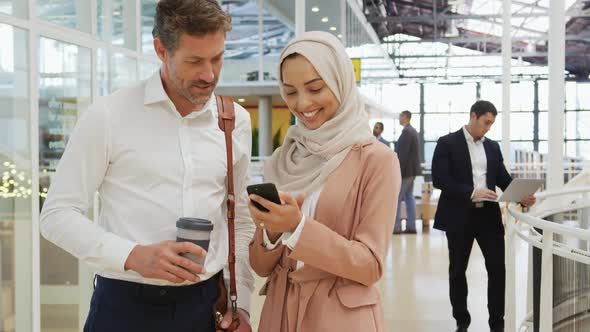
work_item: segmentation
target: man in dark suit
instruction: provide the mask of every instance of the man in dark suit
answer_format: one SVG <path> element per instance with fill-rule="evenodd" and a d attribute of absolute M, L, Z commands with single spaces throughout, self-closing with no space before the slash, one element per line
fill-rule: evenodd
<path fill-rule="evenodd" d="M 373 129 L 373 134 L 379 142 L 380 142 L 384 144 L 388 147 L 390 147 L 390 142 L 386 140 L 381 136 L 384 130 L 384 126 L 382 122 L 376 122 Z"/>
<path fill-rule="evenodd" d="M 401 188 L 400 192 L 394 229 L 394 234 L 398 234 L 402 232 L 400 217 L 401 205 L 402 201 L 405 202 L 407 221 L 405 233 L 416 234 L 416 228 L 415 224 L 416 220 L 416 204 L 413 191 L 414 185 L 414 180 L 416 176 L 421 174 L 420 155 L 420 141 L 418 133 L 410 124 L 412 113 L 406 110 L 401 113 L 399 117 L 399 122 L 404 128 L 395 146 L 395 151 L 397 152 L 401 170 L 402 180 Z"/>
<path fill-rule="evenodd" d="M 467 305 L 467 283 L 465 274 L 474 239 L 478 242 L 484 256 L 486 269 L 488 274 L 488 297 L 489 325 L 492 332 L 504 331 L 505 286 L 505 267 L 504 230 L 499 203 L 489 201 L 497 198 L 495 190 L 497 185 L 504 191 L 512 180 L 504 165 L 499 144 L 484 137 L 496 119 L 497 111 L 493 104 L 487 101 L 478 101 L 471 107 L 469 124 L 458 131 L 439 138 L 432 161 L 432 174 L 434 186 L 442 190 L 435 217 L 434 228 L 445 231 L 448 242 L 450 299 L 453 309 L 453 316 L 457 323 L 457 331 L 466 331 L 471 320 Z M 528 207 L 534 204 L 535 197 L 531 195 L 524 198 L 521 204 Z"/>

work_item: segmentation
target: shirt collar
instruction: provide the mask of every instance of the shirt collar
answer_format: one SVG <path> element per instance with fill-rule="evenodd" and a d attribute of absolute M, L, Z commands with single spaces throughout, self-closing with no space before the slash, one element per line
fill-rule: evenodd
<path fill-rule="evenodd" d="M 465 137 L 467 141 L 475 144 L 479 144 L 484 142 L 486 138 L 485 137 L 485 136 L 480 139 L 481 140 L 475 141 L 474 139 L 471 134 L 470 134 L 466 128 L 466 126 L 463 126 L 463 132 Z"/>
<path fill-rule="evenodd" d="M 164 89 L 160 74 L 160 70 L 158 70 L 148 79 L 145 87 L 144 98 L 144 105 L 147 105 L 164 101 L 171 101 Z"/>
<path fill-rule="evenodd" d="M 154 104 L 161 102 L 166 102 L 171 105 L 172 109 L 175 109 L 174 105 L 165 90 L 161 79 L 160 70 L 158 70 L 148 79 L 145 87 L 144 94 L 144 105 Z M 200 112 L 193 112 L 186 116 L 188 118 L 194 118 L 202 115 L 206 113 L 212 113 L 217 118 L 217 112 L 210 112 L 216 109 L 216 100 L 214 92 L 210 98 L 204 106 Z"/>

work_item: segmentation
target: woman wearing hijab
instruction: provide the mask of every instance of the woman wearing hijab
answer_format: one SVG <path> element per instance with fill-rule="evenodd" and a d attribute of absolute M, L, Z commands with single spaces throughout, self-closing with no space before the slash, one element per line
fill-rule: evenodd
<path fill-rule="evenodd" d="M 383 263 L 392 233 L 396 210 L 396 202 L 401 183 L 399 163 L 395 154 L 374 139 L 370 130 L 363 100 L 356 86 L 351 61 L 339 40 L 331 34 L 322 32 L 307 32 L 290 42 L 282 52 L 279 63 L 281 93 L 290 111 L 300 120 L 287 133 L 284 143 L 265 164 L 265 178 L 279 187 L 282 206 L 253 195 L 249 198 L 267 208 L 269 212 L 262 212 L 250 203 L 250 212 L 258 228 L 250 246 L 250 262 L 256 274 L 268 278 L 260 294 L 266 295 L 259 326 L 259 332 L 332 331 L 384 331 L 384 320 L 379 293 L 375 286 L 383 272 Z"/>

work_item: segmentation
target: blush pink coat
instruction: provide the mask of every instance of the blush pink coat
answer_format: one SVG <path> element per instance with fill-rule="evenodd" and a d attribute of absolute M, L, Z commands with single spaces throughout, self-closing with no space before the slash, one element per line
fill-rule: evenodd
<path fill-rule="evenodd" d="M 269 251 L 262 246 L 262 230 L 258 229 L 250 245 L 250 262 L 256 273 L 268 279 L 259 294 L 266 296 L 259 324 L 259 332 L 384 331 L 385 326 L 380 296 L 375 284 L 383 274 L 383 264 L 391 239 L 401 181 L 399 162 L 396 155 L 382 144 L 372 139 L 364 144 L 355 145 L 341 164 L 330 176 L 321 193 L 314 218 L 307 217 L 302 233 L 293 251 L 282 244 Z M 299 270 L 295 269 L 297 261 L 302 261 L 305 265 Z"/>

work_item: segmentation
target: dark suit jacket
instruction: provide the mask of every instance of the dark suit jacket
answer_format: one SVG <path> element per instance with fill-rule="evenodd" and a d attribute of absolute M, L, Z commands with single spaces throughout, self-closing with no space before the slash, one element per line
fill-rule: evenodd
<path fill-rule="evenodd" d="M 475 222 L 468 219 L 471 206 L 471 198 L 474 188 L 471 161 L 467 143 L 462 128 L 459 131 L 440 137 L 434 152 L 432 164 L 432 175 L 434 187 L 439 188 L 442 192 L 439 200 L 435 218 L 434 228 L 446 231 L 459 231 L 463 230 L 467 222 Z M 487 159 L 487 172 L 486 179 L 488 188 L 494 191 L 497 185 L 504 191 L 512 180 L 504 165 L 500 148 L 498 143 L 487 138 L 483 143 Z M 501 214 L 498 203 L 494 203 L 490 212 L 494 215 L 492 219 L 501 227 Z"/>
<path fill-rule="evenodd" d="M 395 146 L 396 154 L 397 152 L 399 158 L 402 178 L 414 177 L 421 174 L 420 155 L 420 141 L 418 133 L 411 125 L 407 125 L 403 130 Z"/>

